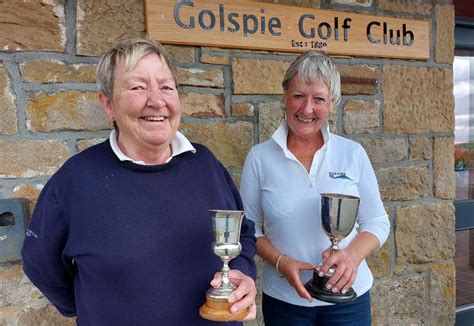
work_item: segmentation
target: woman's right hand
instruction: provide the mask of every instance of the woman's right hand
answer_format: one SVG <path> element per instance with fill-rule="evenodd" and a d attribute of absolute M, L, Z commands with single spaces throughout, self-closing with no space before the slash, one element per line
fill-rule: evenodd
<path fill-rule="evenodd" d="M 312 264 L 296 260 L 290 257 L 286 256 L 282 256 L 280 260 L 278 268 L 280 272 L 287 280 L 290 284 L 296 291 L 300 297 L 306 299 L 310 302 L 313 300 L 311 296 L 306 289 L 300 278 L 299 274 L 300 270 L 312 270 L 315 268 Z"/>

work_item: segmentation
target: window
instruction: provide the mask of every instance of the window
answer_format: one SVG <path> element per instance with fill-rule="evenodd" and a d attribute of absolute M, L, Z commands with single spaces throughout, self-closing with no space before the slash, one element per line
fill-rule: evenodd
<path fill-rule="evenodd" d="M 454 203 L 456 210 L 456 252 L 454 260 L 456 267 L 456 326 L 473 325 L 474 317 L 474 19 L 470 16 L 469 19 L 456 19 L 456 25 L 455 40 L 456 44 L 455 57 L 453 64 L 453 78 L 455 102 L 455 154 L 456 196 Z M 455 8 L 457 13 L 459 8 Z"/>
<path fill-rule="evenodd" d="M 456 56 L 453 65 L 454 85 L 455 107 L 455 160 L 456 182 L 456 200 L 461 200 L 474 199 L 474 57 Z"/>

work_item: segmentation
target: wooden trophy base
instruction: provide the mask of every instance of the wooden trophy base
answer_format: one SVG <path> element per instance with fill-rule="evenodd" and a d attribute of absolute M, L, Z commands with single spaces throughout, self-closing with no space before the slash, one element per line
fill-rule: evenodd
<path fill-rule="evenodd" d="M 213 321 L 230 321 L 241 320 L 247 316 L 249 312 L 248 309 L 246 309 L 237 313 L 233 314 L 229 311 L 231 304 L 225 299 L 217 299 L 207 296 L 206 297 L 206 302 L 200 307 L 199 312 L 200 316 L 205 319 Z"/>

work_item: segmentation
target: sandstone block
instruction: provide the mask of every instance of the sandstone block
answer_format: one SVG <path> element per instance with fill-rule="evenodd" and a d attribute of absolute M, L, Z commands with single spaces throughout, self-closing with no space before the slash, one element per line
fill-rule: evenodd
<path fill-rule="evenodd" d="M 96 92 L 62 91 L 57 93 L 49 94 L 43 92 L 35 93 L 30 93 L 27 108 L 27 119 L 28 129 L 32 131 L 43 132 L 70 130 L 78 130 L 95 131 L 100 130 L 109 129 L 113 126 L 106 116 L 103 109 L 98 102 Z"/>
<path fill-rule="evenodd" d="M 76 146 L 79 151 L 82 151 L 94 145 L 101 143 L 107 139 L 105 138 L 95 138 L 91 139 L 78 139 L 76 142 Z"/>
<path fill-rule="evenodd" d="M 430 160 L 432 157 L 432 149 L 431 142 L 430 138 L 422 137 L 415 137 L 417 138 L 410 137 L 409 144 L 409 159 L 412 160 Z"/>
<path fill-rule="evenodd" d="M 434 325 L 454 325 L 456 304 L 455 306 L 456 299 L 455 290 L 456 290 L 455 281 L 455 264 L 451 262 L 446 264 L 439 264 L 433 265 L 429 274 L 429 304 L 427 305 L 429 317 L 427 319 L 427 323 Z"/>
<path fill-rule="evenodd" d="M 245 58 L 234 58 L 232 62 L 233 80 L 234 94 L 282 94 L 283 92 L 281 85 L 284 74 L 290 63 L 285 61 L 264 60 Z"/>
<path fill-rule="evenodd" d="M 2 284 L 9 283 L 17 282 L 22 279 L 24 275 L 22 271 L 22 266 L 17 264 L 8 265 L 2 264 L 0 267 L 0 281 Z M 4 304 L 0 304 L 1 307 Z"/>
<path fill-rule="evenodd" d="M 397 270 L 402 271 L 407 263 L 416 264 L 420 264 L 440 260 L 452 259 L 454 255 L 454 206 L 450 204 L 441 204 L 425 203 L 406 207 L 397 207 L 396 214 L 397 223 L 395 232 L 397 248 Z"/>
<path fill-rule="evenodd" d="M 376 94 L 377 90 L 378 71 L 376 68 L 365 65 L 344 65 L 340 64 L 342 65 L 337 65 L 337 69 L 339 70 L 341 78 L 341 93 L 344 95 L 352 95 L 361 94 L 372 95 Z"/>
<path fill-rule="evenodd" d="M 0 1 L 0 49 L 7 51 L 30 51 L 34 50 L 47 51 L 64 51 L 66 38 L 65 33 L 66 28 L 65 25 L 64 1 L 56 0 L 43 1 L 39 0 L 28 1 L 6 0 Z"/>
<path fill-rule="evenodd" d="M 389 276 L 391 271 L 391 248 L 393 244 L 392 238 L 390 236 L 381 248 L 374 252 L 367 258 L 367 262 L 374 277 L 379 278 L 385 276 Z"/>
<path fill-rule="evenodd" d="M 347 134 L 370 133 L 375 133 L 379 131 L 379 120 L 380 102 L 377 101 L 350 100 L 345 103 L 343 112 L 344 126 L 344 132 Z"/>
<path fill-rule="evenodd" d="M 68 318 L 61 315 L 53 305 L 48 304 L 44 306 L 39 308 L 35 306 L 29 309 L 25 309 L 19 313 L 19 325 L 25 325 L 30 326 L 37 325 L 60 326 L 76 326 L 76 317 Z"/>
<path fill-rule="evenodd" d="M 178 79 L 180 85 L 195 86 L 199 86 L 220 88 L 224 88 L 224 78 L 222 70 L 207 70 L 192 68 L 184 68 L 178 67 L 177 70 Z"/>
<path fill-rule="evenodd" d="M 383 69 L 384 119 L 384 127 L 385 131 L 397 134 L 410 134 L 428 132 L 454 132 L 454 99 L 452 91 L 452 69 L 444 69 L 421 67 L 391 66 L 386 65 Z"/>
<path fill-rule="evenodd" d="M 32 185 L 22 184 L 14 187 L 12 195 L 13 198 L 25 198 L 27 202 L 27 208 L 25 225 L 29 225 L 30 220 L 34 209 L 35 205 L 40 193 L 44 186 L 41 184 Z"/>
<path fill-rule="evenodd" d="M 398 279 L 392 278 L 375 283 L 371 291 L 372 299 L 371 297 L 372 309 L 373 325 L 423 325 L 423 311 L 422 307 L 425 305 L 424 298 L 425 289 L 426 285 L 422 275 L 411 275 Z"/>
<path fill-rule="evenodd" d="M 456 289 L 455 282 L 455 266 L 452 260 L 437 263 L 423 264 L 419 264 L 411 266 L 412 272 L 424 274 L 427 281 L 427 290 L 426 288 L 427 298 L 425 308 L 425 325 L 454 325 L 455 313 L 455 293 Z"/>
<path fill-rule="evenodd" d="M 37 198 L 38 198 L 40 193 L 43 188 L 42 184 L 31 185 L 27 184 L 24 184 L 14 187 L 12 197 L 17 198 L 26 198 L 33 202 L 36 202 Z"/>
<path fill-rule="evenodd" d="M 224 98 L 223 94 L 216 95 L 216 94 L 187 93 L 186 93 L 181 93 L 180 97 L 182 108 L 182 116 L 189 116 L 201 118 L 204 117 L 226 117 Z"/>
<path fill-rule="evenodd" d="M 406 12 L 411 14 L 415 14 L 430 15 L 432 7 L 431 2 L 424 0 L 412 0 L 408 1 L 404 0 L 379 0 L 379 8 L 385 10 L 397 12 Z"/>
<path fill-rule="evenodd" d="M 437 63 L 443 63 L 452 64 L 454 57 L 454 42 L 455 14 L 453 5 L 435 5 L 435 10 L 436 16 L 435 20 L 436 24 L 436 42 L 434 58 Z"/>
<path fill-rule="evenodd" d="M 16 98 L 11 88 L 11 84 L 3 65 L 0 64 L 0 117 L 1 115 L 0 124 L 0 134 L 11 135 L 17 133 L 18 129 L 18 124 L 16 104 L 15 105 Z"/>
<path fill-rule="evenodd" d="M 236 173 L 229 171 L 231 172 L 229 172 L 233 181 L 237 188 L 240 188 L 241 177 L 241 173 Z"/>
<path fill-rule="evenodd" d="M 403 167 L 395 167 L 383 168 L 376 170 L 376 174 L 380 189 L 382 200 L 410 200 L 428 195 L 430 192 L 430 188 L 429 169 L 427 165 L 413 165 L 415 166 Z"/>
<path fill-rule="evenodd" d="M 37 289 L 29 282 L 24 274 L 23 274 L 21 265 L 17 264 L 12 265 L 4 265 L 0 266 L 0 307 L 25 303 L 26 304 L 31 304 L 37 299 L 41 297 L 41 295 Z"/>
<path fill-rule="evenodd" d="M 453 313 L 444 315 L 431 315 L 425 318 L 426 323 L 424 324 L 427 325 L 447 326 L 456 325 L 455 318 L 456 320 L 456 314 L 454 310 Z"/>
<path fill-rule="evenodd" d="M 14 306 L 6 306 L 4 307 L 0 307 L 0 322 L 1 320 L 4 325 L 17 325 L 17 321 L 18 321 L 16 314 L 17 314 L 17 311 Z"/>
<path fill-rule="evenodd" d="M 73 64 L 69 65 L 57 60 L 51 59 L 49 60 L 32 60 L 21 63 L 20 68 L 21 74 L 24 80 L 34 83 L 41 83 L 45 84 L 50 83 L 95 83 L 95 73 L 96 65 L 88 64 Z"/>
<path fill-rule="evenodd" d="M 165 48 L 169 57 L 171 61 L 175 62 L 188 63 L 194 63 L 194 47 L 190 46 L 181 46 L 169 45 L 165 45 Z"/>
<path fill-rule="evenodd" d="M 221 56 L 217 56 L 206 54 L 202 54 L 200 59 L 202 63 L 214 64 L 219 65 L 226 65 L 230 62 L 229 61 L 228 57 Z"/>
<path fill-rule="evenodd" d="M 253 116 L 254 114 L 254 106 L 250 103 L 234 103 L 236 104 L 232 104 L 231 111 L 232 109 L 232 115 L 235 116 Z"/>
<path fill-rule="evenodd" d="M 259 143 L 264 141 L 270 139 L 273 133 L 278 127 L 281 121 L 284 117 L 284 113 L 283 104 L 280 102 L 269 102 L 265 103 L 259 103 Z"/>
<path fill-rule="evenodd" d="M 338 119 L 337 117 L 337 113 L 338 109 L 337 108 L 333 108 L 330 112 L 328 117 L 328 121 L 329 129 L 332 133 L 338 133 L 337 124 Z"/>
<path fill-rule="evenodd" d="M 253 126 L 251 122 L 245 122 L 242 121 L 234 123 L 213 123 L 202 125 L 192 124 L 184 124 L 180 127 L 180 131 L 193 142 L 201 143 L 208 147 L 226 168 L 241 168 L 248 152 L 251 148 L 253 144 Z"/>
<path fill-rule="evenodd" d="M 455 199 L 456 184 L 454 166 L 454 137 L 434 137 L 434 153 L 433 168 L 434 190 L 435 197 L 443 199 Z"/>
<path fill-rule="evenodd" d="M 370 7 L 372 4 L 373 0 L 329 0 L 330 3 L 336 4 L 340 4 L 356 6 Z"/>
<path fill-rule="evenodd" d="M 78 0 L 76 9 L 77 13 L 76 24 L 77 34 L 76 45 L 77 53 L 81 55 L 100 56 L 118 41 L 131 38 L 143 37 L 145 29 L 144 16 L 144 5 L 142 0 L 104 0 L 100 1 L 90 0 Z"/>
<path fill-rule="evenodd" d="M 404 160 L 407 156 L 408 147 L 407 143 L 404 139 L 390 138 L 384 138 L 370 139 L 365 138 L 356 140 L 363 146 L 367 153 L 370 159 L 373 164 L 380 163 L 391 162 L 395 162 Z"/>
<path fill-rule="evenodd" d="M 39 176 L 43 176 L 52 175 L 64 162 L 70 155 L 69 151 L 66 145 L 54 140 L 4 141 L 0 141 L 0 167 L 0 178 L 29 178 Z"/>

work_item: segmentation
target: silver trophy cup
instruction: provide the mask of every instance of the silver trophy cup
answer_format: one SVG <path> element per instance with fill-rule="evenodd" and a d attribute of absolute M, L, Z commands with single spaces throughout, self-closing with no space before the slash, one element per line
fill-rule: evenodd
<path fill-rule="evenodd" d="M 350 234 L 354 227 L 359 207 L 359 198 L 354 196 L 339 194 L 333 194 L 325 193 L 321 195 L 321 223 L 324 230 L 331 240 L 331 248 L 333 253 L 339 249 L 339 242 Z M 345 303 L 353 301 L 358 297 L 355 292 L 351 287 L 344 295 L 340 292 L 334 293 L 326 288 L 326 283 L 333 274 L 335 269 L 331 267 L 325 275 L 321 277 L 318 275 L 320 266 L 316 266 L 313 272 L 313 279 L 307 282 L 305 286 L 311 296 L 319 300 L 332 303 Z"/>
<path fill-rule="evenodd" d="M 206 319 L 217 321 L 224 321 L 239 320 L 243 318 L 248 314 L 248 309 L 235 314 L 229 312 L 230 305 L 227 300 L 229 295 L 236 287 L 230 282 L 228 272 L 230 269 L 228 264 L 231 260 L 239 255 L 241 251 L 240 237 L 241 225 L 244 215 L 244 211 L 230 210 L 209 210 L 213 221 L 214 238 L 213 247 L 213 251 L 223 262 L 223 266 L 221 270 L 222 274 L 222 281 L 218 288 L 209 288 L 206 293 L 206 303 L 200 309 L 200 316 Z"/>

